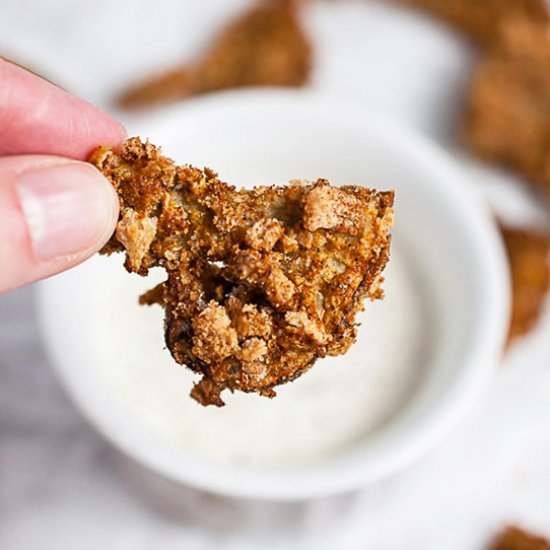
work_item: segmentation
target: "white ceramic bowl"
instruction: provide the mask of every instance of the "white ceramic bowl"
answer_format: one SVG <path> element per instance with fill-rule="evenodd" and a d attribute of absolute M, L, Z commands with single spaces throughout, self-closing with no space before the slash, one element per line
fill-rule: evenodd
<path fill-rule="evenodd" d="M 92 263 L 41 284 L 39 301 L 44 337 L 54 365 L 71 396 L 96 428 L 126 453 L 170 478 L 210 491 L 234 496 L 273 499 L 297 499 L 326 495 L 356 488 L 401 469 L 422 454 L 456 423 L 489 379 L 500 356 L 508 324 L 509 292 L 506 264 L 501 242 L 489 212 L 454 163 L 440 150 L 415 133 L 357 108 L 330 102 L 308 92 L 252 91 L 222 94 L 175 106 L 141 123 L 141 137 L 149 137 L 179 161 L 215 167 L 226 181 L 245 184 L 283 182 L 289 179 L 325 177 L 336 183 L 357 183 L 396 191 L 395 243 L 416 266 L 430 313 L 428 348 L 424 351 L 425 375 L 408 404 L 375 432 L 346 450 L 308 465 L 261 469 L 201 460 L 152 433 L 106 392 L 94 358 L 95 351 L 106 343 L 87 335 L 87 310 L 97 294 L 113 295 L 112 308 L 118 307 L 109 277 Z M 104 310 L 104 321 L 114 339 L 127 328 L 112 321 L 113 312 Z"/>

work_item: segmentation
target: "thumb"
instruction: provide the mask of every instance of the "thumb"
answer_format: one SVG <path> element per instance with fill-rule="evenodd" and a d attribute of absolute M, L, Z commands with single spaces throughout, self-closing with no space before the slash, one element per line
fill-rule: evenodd
<path fill-rule="evenodd" d="M 56 157 L 32 155 L 0 158 L 0 293 L 63 271 L 78 264 L 100 249 L 113 233 L 118 215 L 118 199 L 112 187 L 96 168 L 89 164 Z"/>

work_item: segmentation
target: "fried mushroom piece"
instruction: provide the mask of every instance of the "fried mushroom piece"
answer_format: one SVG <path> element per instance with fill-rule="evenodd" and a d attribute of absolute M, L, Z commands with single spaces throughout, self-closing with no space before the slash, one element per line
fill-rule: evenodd
<path fill-rule="evenodd" d="M 494 541 L 490 547 L 490 550 L 550 550 L 550 542 L 541 537 L 528 533 L 518 528 L 519 527 L 510 526 L 503 530 Z"/>
<path fill-rule="evenodd" d="M 365 298 L 381 298 L 382 271 L 388 259 L 393 213 L 393 192 L 378 192 L 357 186 L 331 187 L 324 179 L 311 183 L 295 181 L 286 186 L 263 186 L 241 191 L 219 180 L 214 172 L 186 165 L 178 166 L 152 145 L 132 137 L 117 154 L 108 147 L 99 147 L 89 159 L 110 180 L 119 195 L 121 212 L 117 230 L 102 252 L 126 251 L 125 269 L 145 276 L 151 267 L 160 266 L 167 270 L 167 280 L 140 298 L 143 304 L 159 303 L 165 310 L 165 339 L 174 359 L 204 376 L 191 393 L 203 405 L 224 405 L 219 393 L 225 388 L 274 396 L 273 386 L 294 380 L 311 366 L 317 358 L 345 353 L 356 337 L 355 317 Z"/>
<path fill-rule="evenodd" d="M 475 153 L 486 160 L 498 163 L 518 171 L 546 195 L 550 197 L 550 27 L 546 25 L 534 25 L 519 20 L 502 27 L 502 40 L 499 46 L 491 50 L 480 62 L 471 84 L 465 128 L 466 142 Z"/>
<path fill-rule="evenodd" d="M 501 229 L 508 255 L 511 273 L 512 285 L 512 315 L 509 333 L 509 342 L 528 333 L 537 323 L 550 286 L 550 237 L 530 231 L 501 226 Z"/>
<path fill-rule="evenodd" d="M 306 81 L 310 73 L 312 50 L 298 18 L 299 0 L 262 0 L 259 4 L 232 22 L 217 36 L 209 50 L 196 62 L 174 68 L 166 73 L 147 80 L 123 93 L 118 100 L 119 105 L 125 108 L 132 108 L 163 103 L 216 90 L 255 86 L 302 86 Z"/>
<path fill-rule="evenodd" d="M 536 24 L 547 24 L 550 20 L 550 13 L 545 0 L 397 0 L 402 4 L 423 10 L 443 20 L 463 33 L 468 38 L 483 46 L 487 46 L 499 40 L 499 26 L 502 22 L 521 20 Z"/>

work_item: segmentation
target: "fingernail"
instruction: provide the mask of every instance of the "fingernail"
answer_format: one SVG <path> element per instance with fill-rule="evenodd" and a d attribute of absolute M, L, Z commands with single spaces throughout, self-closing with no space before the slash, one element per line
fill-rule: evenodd
<path fill-rule="evenodd" d="M 68 162 L 69 163 L 24 172 L 17 177 L 16 188 L 27 224 L 35 255 L 39 258 L 45 260 L 73 255 L 101 245 L 108 237 L 113 228 L 116 214 L 112 188 L 102 175 L 93 167 L 84 163 Z"/>

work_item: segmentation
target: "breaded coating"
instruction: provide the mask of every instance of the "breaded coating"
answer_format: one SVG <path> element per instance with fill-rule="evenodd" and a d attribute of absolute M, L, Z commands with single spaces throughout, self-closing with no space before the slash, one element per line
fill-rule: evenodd
<path fill-rule="evenodd" d="M 263 0 L 228 26 L 216 37 L 212 45 L 202 58 L 192 63 L 176 67 L 165 73 L 147 80 L 128 90 L 120 96 L 118 102 L 122 107 L 131 108 L 170 102 L 182 98 L 218 90 L 254 86 L 302 86 L 310 74 L 312 50 L 299 21 L 297 11 L 300 0 Z"/>
<path fill-rule="evenodd" d="M 520 20 L 502 27 L 502 40 L 499 46 L 491 50 L 481 62 L 475 73 L 471 86 L 465 129 L 465 138 L 470 148 L 484 159 L 498 163 L 518 171 L 550 197 L 550 25 L 533 25 Z"/>
<path fill-rule="evenodd" d="M 102 252 L 126 251 L 126 270 L 145 276 L 151 267 L 162 266 L 167 272 L 167 281 L 141 296 L 141 304 L 159 303 L 165 310 L 165 340 L 175 360 L 204 376 L 191 393 L 203 405 L 223 405 L 220 394 L 225 388 L 274 396 L 273 387 L 295 379 L 309 368 L 317 358 L 345 353 L 356 337 L 355 315 L 363 308 L 362 300 L 381 298 L 381 274 L 389 256 L 390 232 L 393 220 L 393 192 L 378 192 L 357 186 L 331 187 L 324 179 L 311 183 L 295 181 L 286 186 L 262 186 L 243 191 L 220 181 L 212 170 L 177 165 L 152 145 L 132 137 L 117 154 L 108 147 L 99 147 L 89 159 L 111 182 L 120 196 L 121 211 L 118 229 Z"/>
<path fill-rule="evenodd" d="M 526 334 L 535 326 L 538 320 L 550 286 L 550 237 L 533 232 L 505 227 L 501 228 L 509 259 L 512 283 L 512 314 L 509 332 L 509 341 Z"/>
<path fill-rule="evenodd" d="M 550 550 L 550 542 L 541 537 L 528 533 L 516 527 L 508 527 L 500 533 L 490 547 L 490 550 Z"/>
<path fill-rule="evenodd" d="M 506 21 L 524 20 L 536 24 L 544 24 L 550 22 L 550 13 L 545 0 L 397 0 L 402 4 L 419 8 L 440 18 L 460 31 L 468 38 L 483 46 L 489 45 L 499 40 L 499 26 Z"/>

